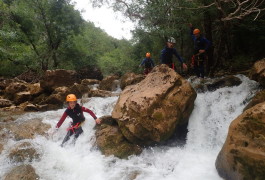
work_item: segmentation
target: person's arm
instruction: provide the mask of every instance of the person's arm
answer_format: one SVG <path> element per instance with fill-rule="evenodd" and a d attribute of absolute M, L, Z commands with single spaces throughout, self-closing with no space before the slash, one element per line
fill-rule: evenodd
<path fill-rule="evenodd" d="M 187 67 L 187 66 L 184 62 L 183 58 L 177 53 L 176 48 L 175 50 L 174 48 L 173 53 L 179 60 L 182 66 L 186 71 Z"/>
<path fill-rule="evenodd" d="M 161 64 L 165 64 L 165 59 L 164 61 L 165 57 L 166 49 L 165 48 L 161 51 L 160 60 Z"/>
<path fill-rule="evenodd" d="M 144 58 L 139 66 L 143 66 L 145 62 L 146 58 L 145 60 Z"/>
<path fill-rule="evenodd" d="M 190 28 L 190 34 L 192 38 L 192 40 L 195 40 L 196 38 L 193 33 L 194 29 L 193 25 L 191 24 L 189 24 Z"/>
<path fill-rule="evenodd" d="M 211 43 L 208 39 L 204 38 L 203 38 L 205 46 L 204 50 L 207 51 L 211 45 Z"/>
<path fill-rule="evenodd" d="M 173 50 L 173 54 L 177 57 L 180 62 L 180 63 L 184 63 L 183 59 L 182 58 L 177 52 L 175 48 Z"/>
<path fill-rule="evenodd" d="M 56 126 L 57 129 L 62 125 L 66 118 L 68 116 L 66 112 L 64 112 L 62 116 Z"/>
<path fill-rule="evenodd" d="M 99 124 L 101 123 L 101 119 L 96 117 L 96 116 L 90 109 L 83 107 L 82 106 L 82 111 L 85 112 L 89 113 L 94 119 L 98 125 Z"/>

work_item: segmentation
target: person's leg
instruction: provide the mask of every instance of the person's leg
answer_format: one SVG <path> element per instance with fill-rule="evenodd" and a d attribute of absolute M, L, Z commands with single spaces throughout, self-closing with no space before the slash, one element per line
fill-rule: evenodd
<path fill-rule="evenodd" d="M 83 133 L 82 127 L 81 126 L 76 129 L 75 130 L 75 136 L 74 134 L 75 139 L 79 137 L 79 135 Z"/>
<path fill-rule="evenodd" d="M 64 143 L 68 141 L 70 138 L 70 136 L 74 135 L 73 134 L 72 130 L 68 130 L 68 131 L 62 143 L 61 144 L 62 148 L 64 144 Z"/>
<path fill-rule="evenodd" d="M 194 71 L 197 77 L 200 77 L 200 72 L 198 64 L 197 66 L 197 61 L 194 66 Z"/>

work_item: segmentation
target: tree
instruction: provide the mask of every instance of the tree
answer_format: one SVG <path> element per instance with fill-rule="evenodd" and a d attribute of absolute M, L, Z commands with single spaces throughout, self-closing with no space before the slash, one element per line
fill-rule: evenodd
<path fill-rule="evenodd" d="M 61 63 L 62 59 L 60 59 L 60 46 L 64 43 L 66 43 L 71 36 L 80 32 L 80 28 L 83 22 L 79 12 L 74 9 L 73 5 L 71 5 L 69 0 L 60 0 L 56 1 L 52 0 L 34 0 L 36 1 L 26 0 L 21 1 L 19 0 L 15 0 L 11 1 L 6 1 L 9 9 L 9 16 L 12 21 L 11 23 L 16 24 L 15 26 L 9 26 L 23 39 L 22 43 L 29 47 L 33 50 L 27 54 L 32 59 L 36 59 L 36 63 L 32 62 L 33 66 L 37 66 L 44 71 L 52 67 L 57 68 L 60 63 Z"/>

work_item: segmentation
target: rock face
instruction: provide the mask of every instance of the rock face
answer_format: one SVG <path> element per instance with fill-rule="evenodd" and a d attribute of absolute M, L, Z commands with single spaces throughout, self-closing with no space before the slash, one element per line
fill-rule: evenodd
<path fill-rule="evenodd" d="M 256 62 L 252 68 L 250 72 L 250 79 L 252 79 L 258 82 L 264 87 L 265 87 L 265 59 L 263 59 L 261 60 Z"/>
<path fill-rule="evenodd" d="M 30 165 L 22 165 L 18 166 L 14 168 L 7 174 L 5 176 L 4 180 L 35 180 L 39 179 L 39 177 L 36 173 L 34 168 Z"/>
<path fill-rule="evenodd" d="M 177 126 L 187 123 L 189 116 L 193 110 L 196 93 L 189 83 L 185 80 L 173 70 L 164 65 L 160 65 L 153 69 L 152 73 L 148 74 L 146 78 L 138 84 L 129 86 L 121 93 L 112 113 L 112 117 L 116 119 L 123 134 L 129 141 L 136 144 L 147 145 L 158 142 L 161 142 L 169 138 L 174 132 Z"/>
<path fill-rule="evenodd" d="M 113 155 L 120 158 L 129 158 L 127 157 L 134 154 L 136 155 L 140 154 L 142 151 L 141 147 L 138 146 L 134 144 L 129 143 L 123 135 L 119 129 L 117 122 L 109 116 L 104 116 L 106 117 L 101 117 L 102 121 L 101 125 L 96 127 L 96 141 L 97 145 L 102 152 L 104 154 L 108 156 Z"/>
<path fill-rule="evenodd" d="M 34 159 L 39 159 L 40 154 L 39 154 L 33 146 L 28 142 L 22 142 L 24 143 L 19 143 L 19 144 L 12 148 L 9 154 L 9 158 L 16 162 L 22 162 L 26 160 L 29 160 L 30 162 Z"/>
<path fill-rule="evenodd" d="M 261 180 L 265 179 L 265 103 L 261 103 L 247 110 L 232 122 L 229 128 L 228 136 L 222 149 L 217 158 L 216 163 L 216 167 L 218 172 L 220 176 L 227 180 L 245 180 L 252 179 Z"/>
<path fill-rule="evenodd" d="M 244 111 L 256 105 L 257 104 L 264 102 L 265 102 L 265 90 L 262 90 L 257 93 L 256 94 L 247 105 L 244 109 Z"/>

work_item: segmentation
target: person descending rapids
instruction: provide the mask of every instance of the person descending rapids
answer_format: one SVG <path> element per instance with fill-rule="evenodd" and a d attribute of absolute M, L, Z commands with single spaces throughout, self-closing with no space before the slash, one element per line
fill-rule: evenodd
<path fill-rule="evenodd" d="M 63 144 L 68 141 L 73 134 L 75 139 L 79 137 L 79 135 L 83 133 L 83 130 L 81 126 L 84 121 L 85 121 L 85 116 L 84 118 L 83 112 L 87 112 L 88 113 L 94 118 L 96 123 L 99 124 L 101 123 L 101 119 L 97 118 L 95 114 L 90 110 L 82 106 L 81 106 L 77 103 L 77 99 L 75 95 L 74 94 L 70 94 L 66 96 L 66 102 L 68 103 L 68 107 L 67 108 L 60 119 L 56 126 L 56 130 L 58 130 L 65 120 L 67 116 L 71 117 L 72 119 L 72 121 L 70 127 L 66 130 L 68 131 L 61 145 L 61 146 L 65 145 Z"/>
<path fill-rule="evenodd" d="M 192 38 L 194 42 L 194 53 L 193 53 L 191 65 L 192 65 L 197 76 L 197 77 L 204 78 L 204 73 L 205 75 L 204 68 L 204 64 L 206 60 L 207 59 L 208 59 L 207 53 L 206 53 L 209 48 L 211 45 L 210 41 L 201 35 L 201 33 L 199 29 L 194 29 L 193 25 L 191 24 L 189 24 L 190 28 L 190 33 Z"/>
<path fill-rule="evenodd" d="M 177 51 L 174 47 L 174 46 L 176 42 L 176 40 L 172 37 L 168 38 L 168 39 L 166 43 L 166 46 L 164 48 L 161 52 L 161 57 L 160 55 L 161 63 L 161 64 L 165 64 L 169 66 L 170 68 L 175 69 L 175 66 L 173 61 L 172 59 L 174 54 L 176 56 L 182 65 L 183 69 L 187 70 L 187 66 L 184 62 L 182 58 L 177 52 Z"/>
<path fill-rule="evenodd" d="M 144 65 L 144 73 L 146 76 L 149 72 L 150 74 L 150 72 L 153 68 L 154 67 L 154 63 L 151 57 L 151 56 L 150 52 L 147 52 L 146 54 L 146 58 L 144 59 L 143 60 L 139 66 L 140 67 Z"/>

